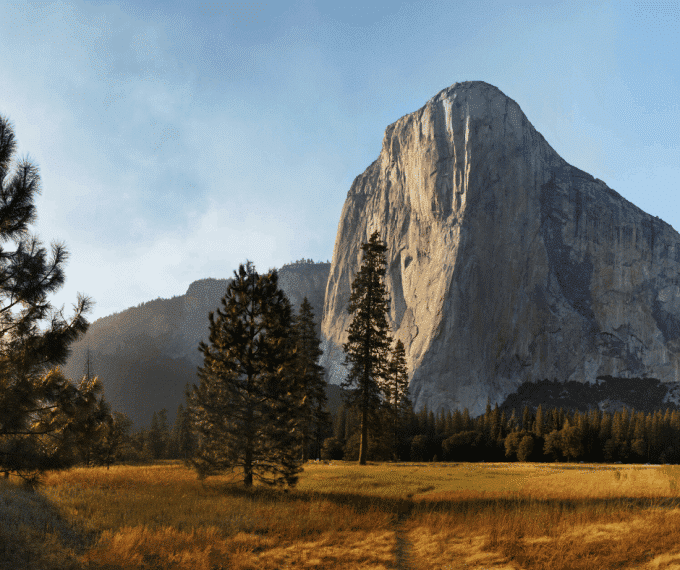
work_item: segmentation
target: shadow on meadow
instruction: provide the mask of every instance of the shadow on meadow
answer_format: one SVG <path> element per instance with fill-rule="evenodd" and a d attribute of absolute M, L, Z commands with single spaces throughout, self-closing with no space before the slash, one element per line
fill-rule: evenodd
<path fill-rule="evenodd" d="M 96 542 L 99 533 L 85 530 L 82 526 L 64 517 L 57 506 L 35 490 L 18 486 L 3 482 L 0 486 L 0 570 L 22 568 L 82 568 L 76 557 L 84 552 Z"/>
<path fill-rule="evenodd" d="M 516 512 L 539 511 L 565 514 L 579 512 L 602 512 L 626 510 L 635 511 L 653 508 L 663 508 L 667 509 L 680 508 L 680 496 L 589 498 L 580 498 L 576 499 L 523 497 L 518 493 L 509 494 L 505 491 L 488 492 L 483 496 L 472 496 L 480 493 L 460 492 L 450 492 L 415 498 L 413 493 L 409 493 L 403 498 L 381 497 L 359 493 L 284 490 L 264 487 L 246 488 L 237 483 L 207 483 L 206 487 L 218 494 L 249 499 L 255 503 L 285 503 L 327 501 L 339 506 L 352 508 L 358 515 L 373 512 L 389 513 L 400 519 L 413 514 L 442 513 L 463 515 L 494 514 Z M 428 486 L 420 488 L 418 493 L 425 493 L 435 488 Z"/>
<path fill-rule="evenodd" d="M 220 568 L 250 556 L 254 562 L 234 568 L 277 567 L 302 544 L 316 557 L 320 548 L 329 548 L 328 560 L 340 561 L 360 543 L 364 557 L 375 556 L 379 548 L 396 548 L 397 567 L 427 568 L 432 555 L 450 561 L 484 551 L 498 553 L 533 570 L 550 560 L 553 568 L 589 568 L 607 543 L 612 549 L 607 562 L 642 560 L 646 552 L 617 552 L 624 547 L 614 535 L 597 543 L 597 553 L 583 552 L 584 567 L 560 552 L 579 547 L 595 549 L 586 542 L 562 536 L 567 529 L 621 522 L 641 516 L 653 518 L 680 507 L 680 498 L 675 491 L 680 470 L 664 467 L 671 488 L 651 496 L 573 496 L 574 489 L 567 483 L 564 496 L 540 496 L 542 489 L 507 490 L 493 484 L 483 489 L 453 489 L 439 486 L 443 480 L 430 465 L 419 479 L 410 479 L 410 473 L 398 484 L 362 471 L 347 471 L 342 481 L 329 471 L 324 478 L 350 487 L 295 488 L 290 490 L 260 486 L 245 488 L 241 481 L 208 478 L 202 481 L 187 477 L 184 469 L 167 467 L 163 469 L 125 470 L 105 472 L 84 470 L 60 475 L 46 487 L 64 491 L 60 506 L 41 493 L 0 481 L 0 570 L 25 568 L 109 570 L 127 568 Z M 560 466 L 559 470 L 613 470 L 616 481 L 630 481 L 625 473 L 619 476 L 620 466 Z M 635 544 L 653 545 L 657 536 L 639 536 Z M 404 565 L 405 551 L 420 562 Z M 374 533 L 374 543 L 364 544 L 369 534 Z M 477 546 L 461 546 L 471 537 Z M 186 555 L 187 563 L 173 560 Z M 560 566 L 553 557 L 564 556 Z M 679 530 L 673 522 L 668 532 Z M 124 511 L 129 518 L 116 516 Z"/>

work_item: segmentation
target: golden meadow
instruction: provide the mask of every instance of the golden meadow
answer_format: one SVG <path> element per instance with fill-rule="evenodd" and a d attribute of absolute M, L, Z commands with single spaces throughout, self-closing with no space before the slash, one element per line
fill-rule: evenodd
<path fill-rule="evenodd" d="M 297 488 L 287 491 L 256 487 L 246 491 L 234 473 L 199 481 L 195 473 L 176 460 L 147 465 L 80 468 L 46 473 L 42 486 L 31 492 L 11 479 L 0 481 L 0 563 L 1 569 L 199 569 L 429 569 L 607 569 L 611 568 L 680 569 L 680 466 L 663 466 L 542 463 L 373 463 L 365 466 L 339 461 L 306 464 Z"/>

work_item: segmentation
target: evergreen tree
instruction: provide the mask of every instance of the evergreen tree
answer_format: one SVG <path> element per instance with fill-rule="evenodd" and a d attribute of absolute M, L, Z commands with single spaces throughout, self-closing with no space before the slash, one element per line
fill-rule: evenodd
<path fill-rule="evenodd" d="M 163 459 L 167 457 L 167 449 L 170 437 L 170 433 L 168 421 L 167 416 L 167 409 L 163 408 L 158 414 L 158 424 L 160 436 L 160 449 L 159 458 Z"/>
<path fill-rule="evenodd" d="M 342 387 L 350 390 L 349 403 L 357 405 L 361 413 L 361 434 L 359 460 L 360 465 L 366 465 L 369 423 L 377 435 L 380 429 L 378 413 L 381 402 L 383 382 L 386 375 L 387 356 L 391 342 L 386 315 L 389 308 L 389 301 L 382 279 L 386 273 L 385 246 L 380 240 L 377 230 L 372 235 L 368 243 L 364 243 L 361 247 L 364 253 L 362 266 L 353 282 L 348 312 L 354 316 L 348 330 L 348 342 L 343 345 L 346 356 L 346 363 L 351 365 L 347 378 L 342 382 Z"/>
<path fill-rule="evenodd" d="M 612 421 L 611 436 L 614 441 L 618 443 L 622 442 L 625 438 L 624 433 L 626 430 L 625 423 L 627 419 L 621 411 L 615 411 Z"/>
<path fill-rule="evenodd" d="M 500 429 L 498 439 L 502 442 L 508 434 L 508 420 L 507 415 L 504 409 L 501 414 Z"/>
<path fill-rule="evenodd" d="M 450 409 L 447 412 L 445 426 L 445 434 L 447 437 L 453 434 L 454 432 L 453 426 L 454 424 L 453 419 L 453 415 Z"/>
<path fill-rule="evenodd" d="M 29 233 L 28 226 L 37 218 L 33 197 L 41 191 L 39 169 L 26 158 L 12 167 L 16 144 L 12 127 L 7 119 L 0 116 L 0 243 L 11 241 L 17 245 L 15 251 L 0 249 L 0 471 L 12 472 L 31 482 L 37 480 L 42 470 L 56 467 L 69 452 L 62 437 L 65 428 L 77 429 L 77 419 L 88 415 L 96 403 L 96 382 L 82 386 L 83 392 L 62 375 L 57 367 L 67 361 L 70 344 L 87 331 L 88 323 L 84 317 L 92 305 L 88 298 L 79 295 L 74 317 L 68 322 L 64 320 L 62 310 L 56 311 L 47 300 L 47 296 L 61 287 L 64 281 L 63 265 L 68 255 L 63 244 L 53 243 L 50 259 L 40 241 Z M 39 325 L 48 320 L 49 326 L 43 331 Z"/>
<path fill-rule="evenodd" d="M 295 331 L 296 352 L 297 362 L 296 378 L 300 384 L 299 388 L 303 396 L 299 418 L 299 423 L 302 435 L 302 459 L 303 463 L 307 461 L 310 442 L 314 440 L 317 444 L 317 458 L 320 451 L 319 441 L 321 434 L 325 432 L 330 421 L 327 410 L 326 383 L 324 376 L 324 369 L 317 363 L 322 354 L 320 346 L 321 342 L 316 332 L 312 307 L 305 296 L 294 327 Z"/>
<path fill-rule="evenodd" d="M 118 412 L 114 412 L 104 423 L 104 429 L 101 437 L 96 446 L 97 458 L 98 463 L 106 465 L 108 470 L 112 463 L 119 459 L 123 451 L 123 447 L 130 442 L 130 430 L 132 426 L 132 422 L 126 414 Z"/>
<path fill-rule="evenodd" d="M 534 423 L 534 428 L 533 432 L 536 436 L 541 437 L 544 435 L 544 417 L 543 413 L 542 404 L 538 406 Z"/>
<path fill-rule="evenodd" d="M 400 447 L 400 440 L 405 431 L 405 424 L 412 406 L 408 393 L 408 376 L 406 364 L 405 349 L 402 341 L 398 339 L 392 351 L 388 367 L 386 380 L 384 385 L 385 397 L 386 416 L 392 442 L 392 451 L 393 459 L 397 455 Z"/>
<path fill-rule="evenodd" d="M 105 445 L 106 436 L 112 426 L 113 418 L 109 405 L 102 396 L 97 402 L 96 405 L 88 415 L 79 422 L 79 429 L 69 433 L 71 440 L 75 445 L 85 466 L 90 466 L 97 462 L 101 455 L 103 445 Z"/>
<path fill-rule="evenodd" d="M 178 444 L 178 455 L 184 462 L 188 464 L 189 458 L 193 456 L 197 448 L 197 438 L 192 426 L 190 414 L 188 408 L 182 411 L 181 422 L 179 429 Z"/>
<path fill-rule="evenodd" d="M 490 415 L 489 426 L 489 441 L 495 443 L 499 436 L 501 429 L 501 418 L 497 402 L 494 408 Z"/>
<path fill-rule="evenodd" d="M 192 388 L 189 398 L 193 424 L 199 435 L 198 448 L 190 461 L 200 478 L 236 468 L 243 470 L 244 485 L 251 488 L 254 478 L 267 484 L 295 486 L 301 469 L 300 452 L 301 435 L 297 425 L 303 398 L 295 378 L 296 359 L 292 327 L 293 321 L 290 303 L 278 286 L 278 273 L 274 270 L 259 276 L 251 262 L 241 264 L 222 301 L 222 308 L 210 313 L 210 344 L 200 343 L 199 348 L 204 356 L 204 365 L 198 369 L 200 385 Z"/>
<path fill-rule="evenodd" d="M 102 395 L 98 400 L 94 400 L 94 405 L 82 414 L 77 429 L 68 428 L 64 434 L 64 441 L 68 441 L 71 449 L 71 456 L 76 456 L 76 462 L 80 462 L 89 467 L 96 463 L 102 463 L 108 446 L 107 439 L 113 427 L 114 418 L 109 405 Z M 100 385 L 97 377 L 92 375 L 89 349 L 88 348 L 83 380 L 81 381 L 84 391 L 86 386 Z M 100 393 L 99 387 L 95 392 Z"/>
<path fill-rule="evenodd" d="M 452 429 L 450 434 L 448 434 L 449 436 L 454 435 L 466 430 L 464 423 L 463 416 L 460 410 L 456 409 L 453 415 L 452 420 Z"/>
<path fill-rule="evenodd" d="M 532 425 L 532 414 L 528 406 L 525 406 L 522 417 L 522 429 L 526 431 L 531 431 Z"/>
<path fill-rule="evenodd" d="M 182 416 L 184 412 L 184 406 L 180 403 L 178 406 L 175 421 L 169 437 L 166 453 L 167 458 L 172 459 L 179 459 L 179 444 Z"/>
<path fill-rule="evenodd" d="M 146 442 L 149 455 L 154 459 L 162 459 L 166 457 L 166 453 L 169 436 L 169 431 L 167 421 L 167 411 L 164 407 L 160 412 L 153 412 L 151 426 L 148 432 L 148 436 Z"/>
<path fill-rule="evenodd" d="M 473 430 L 474 426 L 474 422 L 470 416 L 469 410 L 465 407 L 463 411 L 463 430 L 461 431 L 469 431 Z"/>
<path fill-rule="evenodd" d="M 417 420 L 418 424 L 417 431 L 420 434 L 427 436 L 428 430 L 428 422 L 429 410 L 426 402 L 422 409 L 416 415 Z"/>

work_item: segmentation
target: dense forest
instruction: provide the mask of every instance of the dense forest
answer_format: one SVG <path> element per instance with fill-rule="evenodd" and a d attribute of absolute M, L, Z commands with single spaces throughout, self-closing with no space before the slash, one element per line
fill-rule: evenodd
<path fill-rule="evenodd" d="M 526 407 L 520 412 L 509 414 L 487 404 L 486 412 L 477 418 L 471 418 L 467 410 L 435 413 L 425 408 L 418 413 L 411 413 L 395 455 L 382 434 L 370 434 L 368 452 L 369 460 L 429 462 L 436 461 L 475 462 L 531 461 L 535 462 L 560 461 L 643 463 L 680 463 L 680 411 L 669 409 L 648 413 L 626 408 L 612 413 L 594 409 L 584 412 L 539 406 L 535 413 Z M 121 447 L 120 460 L 133 461 L 149 461 L 155 459 L 182 459 L 191 453 L 195 440 L 186 422 L 184 408 L 180 406 L 174 426 L 168 426 L 166 409 L 155 413 L 151 428 L 131 434 L 126 445 Z M 357 461 L 359 448 L 359 421 L 357 412 L 341 404 L 337 411 L 331 414 L 332 427 L 325 432 L 321 441 L 311 442 L 308 452 L 310 459 Z"/>

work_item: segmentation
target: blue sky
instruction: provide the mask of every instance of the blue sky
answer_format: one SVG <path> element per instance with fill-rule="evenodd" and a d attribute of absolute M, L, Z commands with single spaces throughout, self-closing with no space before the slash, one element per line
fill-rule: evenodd
<path fill-rule="evenodd" d="M 37 200 L 38 220 L 33 229 L 45 243 L 64 241 L 70 253 L 64 287 L 50 299 L 69 313 L 79 291 L 97 302 L 90 321 L 151 299 L 183 294 L 192 281 L 205 277 L 225 278 L 248 258 L 262 271 L 305 257 L 324 262 L 331 258 L 341 209 L 352 181 L 377 158 L 386 126 L 425 104 L 435 93 L 459 81 L 480 80 L 493 84 L 517 102 L 537 130 L 566 161 L 599 178 L 642 209 L 680 229 L 680 7 L 677 1 L 383 2 L 358 1 L 240 2 L 163 1 L 113 2 L 0 0 L 0 113 L 13 121 L 20 156 L 29 155 L 40 168 L 44 190 Z"/>

